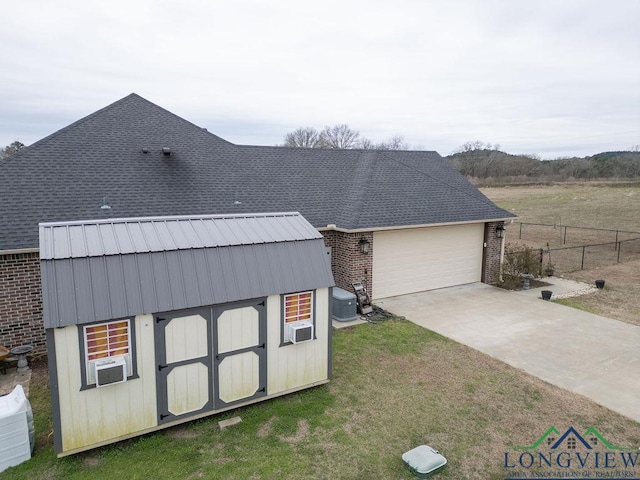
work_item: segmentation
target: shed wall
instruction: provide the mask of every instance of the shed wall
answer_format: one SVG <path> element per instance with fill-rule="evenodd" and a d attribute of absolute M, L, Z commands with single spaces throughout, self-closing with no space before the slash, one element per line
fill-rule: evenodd
<path fill-rule="evenodd" d="M 54 412 L 54 423 L 62 454 L 73 453 L 166 427 L 158 425 L 156 377 L 157 373 L 153 316 L 146 314 L 135 316 L 135 351 L 139 378 L 101 388 L 81 389 L 81 358 L 78 329 L 83 327 L 74 325 L 52 329 L 55 346 L 55 360 L 56 370 L 54 379 L 57 383 L 58 401 L 51 402 L 59 407 L 59 413 Z M 270 295 L 267 300 L 267 396 L 260 398 L 264 400 L 327 381 L 329 377 L 330 345 L 330 288 L 323 287 L 316 290 L 315 302 L 316 340 L 299 344 L 280 346 L 281 321 L 281 295 Z M 204 414 L 182 419 L 178 423 L 218 412 L 213 410 Z"/>
<path fill-rule="evenodd" d="M 81 355 L 79 342 L 78 329 L 75 325 L 54 329 L 59 405 L 59 416 L 62 451 L 78 449 L 108 441 L 113 441 L 130 436 L 130 434 L 154 427 L 157 423 L 156 366 L 155 362 L 153 320 L 152 315 L 140 315 L 135 318 L 137 363 L 139 378 L 102 388 L 94 388 L 81 391 Z"/>
<path fill-rule="evenodd" d="M 330 288 L 318 288 L 316 292 L 316 340 L 294 345 L 287 345 L 280 347 L 280 331 L 282 319 L 281 315 L 280 296 L 269 296 L 268 301 L 268 319 L 267 382 L 267 392 L 269 396 L 295 389 L 303 385 L 307 385 L 328 379 L 329 351 L 330 320 L 329 303 Z"/>

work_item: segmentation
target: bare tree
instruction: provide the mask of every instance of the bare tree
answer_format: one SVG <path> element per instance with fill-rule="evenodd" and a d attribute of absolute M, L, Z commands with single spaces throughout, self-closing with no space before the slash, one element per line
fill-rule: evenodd
<path fill-rule="evenodd" d="M 379 150 L 408 150 L 409 146 L 406 142 L 403 136 L 397 135 L 389 139 L 388 141 L 378 144 L 375 148 Z"/>
<path fill-rule="evenodd" d="M 285 140 L 283 146 L 288 147 L 317 148 L 323 147 L 323 139 L 320 133 L 314 127 L 301 127 L 289 133 L 285 136 Z"/>
<path fill-rule="evenodd" d="M 321 135 L 326 147 L 340 149 L 349 149 L 358 148 L 359 145 L 360 135 L 359 131 L 351 129 L 346 123 L 333 126 L 327 126 L 322 130 Z"/>
<path fill-rule="evenodd" d="M 10 145 L 6 146 L 1 150 L 0 151 L 0 159 L 3 159 L 11 156 L 25 146 L 22 142 L 18 141 L 13 141 Z"/>
<path fill-rule="evenodd" d="M 379 150 L 407 150 L 409 147 L 403 136 L 399 135 L 393 136 L 389 140 L 379 143 L 375 143 L 368 138 L 361 136 L 359 131 L 352 129 L 346 124 L 340 124 L 332 126 L 327 126 L 320 132 L 312 127 L 301 127 L 285 135 L 283 146 L 288 147 L 319 148 L 348 149 Z"/>
<path fill-rule="evenodd" d="M 453 153 L 462 153 L 475 151 L 488 150 L 500 150 L 500 144 L 492 144 L 489 142 L 485 143 L 479 140 L 474 141 L 469 141 L 465 143 L 456 149 Z"/>
<path fill-rule="evenodd" d="M 371 140 L 365 137 L 361 137 L 360 141 L 359 142 L 358 148 L 365 150 L 373 150 L 377 149 L 377 145 Z"/>
<path fill-rule="evenodd" d="M 470 152 L 478 150 L 483 150 L 484 148 L 484 142 L 477 140 L 475 141 L 468 141 L 459 147 L 453 152 L 456 153 L 463 153 Z"/>

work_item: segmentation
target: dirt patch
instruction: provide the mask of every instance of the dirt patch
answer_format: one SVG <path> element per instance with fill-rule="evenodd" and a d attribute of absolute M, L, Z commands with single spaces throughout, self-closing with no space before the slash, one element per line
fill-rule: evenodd
<path fill-rule="evenodd" d="M 180 439 L 193 439 L 198 437 L 201 435 L 195 431 L 188 428 L 188 426 L 178 426 L 169 429 L 167 434 L 173 438 Z"/>
<path fill-rule="evenodd" d="M 276 419 L 276 417 L 271 417 L 268 421 L 261 425 L 257 432 L 258 437 L 260 438 L 264 438 L 268 437 L 271 433 L 273 429 L 273 425 Z"/>
<path fill-rule="evenodd" d="M 310 430 L 309 425 L 306 419 L 300 419 L 298 422 L 298 426 L 297 431 L 295 435 L 286 437 L 284 436 L 279 436 L 279 439 L 287 443 L 292 444 L 296 444 L 304 440 L 309 436 Z"/>
<path fill-rule="evenodd" d="M 85 458 L 83 462 L 86 468 L 94 468 L 99 466 L 100 464 L 100 459 L 94 456 L 90 456 Z"/>

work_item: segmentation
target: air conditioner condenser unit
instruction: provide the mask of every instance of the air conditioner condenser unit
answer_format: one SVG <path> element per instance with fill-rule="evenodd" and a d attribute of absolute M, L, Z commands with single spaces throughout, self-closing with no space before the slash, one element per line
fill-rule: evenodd
<path fill-rule="evenodd" d="M 125 382 L 127 379 L 127 365 L 124 357 L 113 357 L 95 362 L 95 370 L 96 386 L 100 387 L 113 384 Z"/>
<path fill-rule="evenodd" d="M 295 344 L 313 340 L 314 336 L 313 324 L 305 321 L 289 325 L 289 340 Z"/>

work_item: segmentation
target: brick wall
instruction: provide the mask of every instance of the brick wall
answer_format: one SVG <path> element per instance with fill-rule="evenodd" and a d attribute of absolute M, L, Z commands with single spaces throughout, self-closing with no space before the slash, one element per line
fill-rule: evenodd
<path fill-rule="evenodd" d="M 498 239 L 496 235 L 496 228 L 500 225 L 504 225 L 504 222 L 492 222 L 485 225 L 485 240 L 486 244 L 483 262 L 483 275 L 482 282 L 489 284 L 493 284 L 498 283 L 500 276 L 502 245 L 502 239 Z"/>
<path fill-rule="evenodd" d="M 38 252 L 0 255 L 0 344 L 11 347 L 27 344 L 34 345 L 34 353 L 44 353 L 46 349 L 45 333 L 43 324 L 42 309 L 42 298 L 40 268 L 39 254 Z"/>
<path fill-rule="evenodd" d="M 331 257 L 333 274 L 337 286 L 349 292 L 353 292 L 352 282 L 361 282 L 367 290 L 370 296 L 373 296 L 372 285 L 373 232 L 355 233 L 348 233 L 337 231 L 322 231 L 325 241 L 325 245 L 332 248 L 332 253 Z M 358 244 L 363 237 L 370 243 L 368 255 L 361 253 Z"/>

